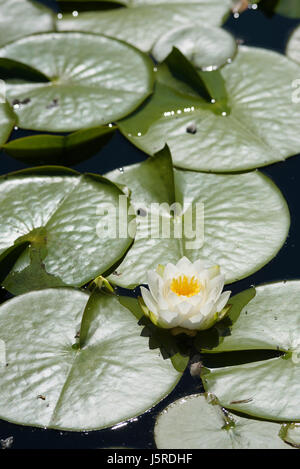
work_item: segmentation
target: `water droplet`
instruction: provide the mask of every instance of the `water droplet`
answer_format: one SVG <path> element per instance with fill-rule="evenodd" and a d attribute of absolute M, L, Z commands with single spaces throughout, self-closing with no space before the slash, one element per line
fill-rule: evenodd
<path fill-rule="evenodd" d="M 259 7 L 258 6 L 255 2 L 254 4 L 248 6 L 252 9 L 255 10 Z"/>
<path fill-rule="evenodd" d="M 79 13 L 77 13 L 79 12 L 75 10 L 72 12 L 72 16 L 77 17 Z"/>
<path fill-rule="evenodd" d="M 228 58 L 227 61 L 228 64 L 232 63 L 232 59 L 230 58 Z"/>
<path fill-rule="evenodd" d="M 213 98 L 211 100 L 212 105 L 213 104 L 217 101 Z"/>
<path fill-rule="evenodd" d="M 18 126 L 14 126 L 14 130 L 17 131 L 19 129 Z"/>
<path fill-rule="evenodd" d="M 181 110 L 177 110 L 177 114 L 181 114 L 183 112 Z"/>
<path fill-rule="evenodd" d="M 228 115 L 227 114 L 224 110 L 222 113 L 223 118 L 224 117 Z"/>
<path fill-rule="evenodd" d="M 211 66 L 202 67 L 202 70 L 206 72 L 208 72 L 216 70 L 217 68 L 217 67 L 213 65 Z"/>
<path fill-rule="evenodd" d="M 147 210 L 143 208 L 141 208 L 137 209 L 137 212 L 136 212 L 138 216 L 145 217 L 147 216 Z"/>
<path fill-rule="evenodd" d="M 155 72 L 157 72 L 158 68 L 157 70 L 157 67 L 154 67 L 153 70 Z"/>
<path fill-rule="evenodd" d="M 237 19 L 239 18 L 240 14 L 237 12 L 236 11 L 233 15 L 234 18 Z"/>
<path fill-rule="evenodd" d="M 120 167 L 119 170 L 120 173 L 124 173 L 124 168 L 122 167 Z"/>
<path fill-rule="evenodd" d="M 113 125 L 111 122 L 109 125 L 108 123 L 108 127 L 111 127 L 109 128 L 113 127 Z"/>
<path fill-rule="evenodd" d="M 13 104 L 13 108 L 15 109 L 19 109 L 20 107 L 20 105 L 18 104 Z"/>
<path fill-rule="evenodd" d="M 193 123 L 191 124 L 189 124 L 186 129 L 186 132 L 192 134 L 196 134 L 197 132 L 197 128 L 195 124 Z"/>
<path fill-rule="evenodd" d="M 63 17 L 63 14 L 62 13 L 58 13 L 57 16 L 57 17 L 60 21 Z"/>
<path fill-rule="evenodd" d="M 137 136 L 140 137 L 142 136 L 142 133 L 140 132 L 138 132 Z"/>

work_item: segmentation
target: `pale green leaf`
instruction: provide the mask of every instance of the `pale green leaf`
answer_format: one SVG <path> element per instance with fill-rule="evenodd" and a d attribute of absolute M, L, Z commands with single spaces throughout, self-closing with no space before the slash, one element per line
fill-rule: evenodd
<path fill-rule="evenodd" d="M 218 114 L 214 112 L 219 102 L 203 103 L 191 88 L 179 86 L 159 71 L 157 74 L 159 82 L 153 95 L 144 106 L 127 118 L 119 122 L 119 127 L 124 136 L 139 148 L 149 154 L 154 154 L 167 143 L 170 148 L 174 164 L 183 168 L 202 171 L 227 172 L 246 170 L 267 165 L 299 153 L 300 149 L 300 99 L 294 102 L 292 84 L 300 77 L 300 67 L 289 59 L 272 51 L 242 46 L 233 62 L 221 70 L 227 92 L 230 112 Z"/>
<path fill-rule="evenodd" d="M 121 39 L 135 46 L 143 51 L 150 51 L 155 42 L 167 31 L 190 24 L 209 25 L 217 26 L 222 24 L 230 10 L 231 0 L 195 0 L 186 2 L 182 1 L 140 1 L 134 2 L 134 8 L 119 8 L 106 11 L 100 11 L 84 12 L 75 17 L 71 15 L 63 15 L 63 18 L 57 21 L 57 28 L 61 31 L 83 31 L 104 34 Z"/>
<path fill-rule="evenodd" d="M 147 339 L 140 335 L 141 329 L 132 313 L 122 306 L 115 297 L 100 295 L 94 298 L 91 322 L 83 346 L 78 349 L 77 338 L 83 312 L 88 300 L 88 294 L 71 289 L 49 289 L 25 294 L 7 302 L 0 307 L 0 324 L 1 338 L 6 344 L 6 358 L 8 366 L 0 367 L 1 388 L 0 393 L 0 418 L 17 424 L 53 428 L 62 430 L 83 431 L 104 428 L 137 416 L 153 406 L 172 390 L 182 375 L 173 369 L 170 360 L 164 360 L 156 350 L 149 350 Z"/>
<path fill-rule="evenodd" d="M 209 396 L 199 394 L 185 397 L 174 402 L 165 409 L 158 417 L 154 431 L 156 444 L 158 449 L 292 449 L 289 445 L 285 444 L 279 435 L 280 431 L 280 424 L 260 421 L 245 418 L 229 413 L 223 408 L 218 405 L 216 398 Z"/>
<path fill-rule="evenodd" d="M 172 47 L 177 47 L 197 68 L 204 69 L 215 69 L 220 67 L 233 58 L 236 52 L 237 44 L 233 36 L 223 29 L 214 27 L 209 27 L 202 25 L 193 26 L 187 25 L 167 32 L 156 42 L 152 50 L 152 54 L 158 62 L 163 62 L 172 50 Z"/>
<path fill-rule="evenodd" d="M 133 246 L 115 273 L 109 277 L 117 285 L 128 287 L 147 282 L 147 271 L 156 269 L 159 264 L 176 263 L 184 254 L 192 261 L 202 258 L 209 266 L 220 265 L 222 271 L 226 276 L 226 282 L 230 283 L 254 273 L 274 257 L 284 242 L 288 233 L 290 221 L 287 205 L 277 187 L 267 178 L 259 172 L 255 172 L 237 175 L 220 175 L 177 170 L 172 168 L 170 154 L 166 150 L 140 164 L 125 167 L 122 171 L 116 170 L 106 174 L 110 179 L 119 184 L 127 186 L 131 192 L 131 202 L 137 215 L 137 232 Z M 198 208 L 199 220 L 198 229 L 192 233 L 185 232 L 190 238 L 185 235 L 175 238 L 174 223 L 183 222 L 183 216 L 177 218 L 169 207 L 162 206 L 158 222 L 151 221 L 151 212 L 156 213 L 157 209 L 150 204 L 172 204 L 176 202 L 193 208 L 193 214 L 195 222 L 195 212 Z M 201 248 L 201 207 L 204 203 L 204 243 Z M 161 237 L 163 222 L 170 223 L 170 236 Z M 196 245 L 189 245 L 189 241 L 197 241 Z"/>
<path fill-rule="evenodd" d="M 118 237 L 119 209 L 119 197 L 123 194 L 116 186 L 105 179 L 95 175 L 81 175 L 74 171 L 68 171 L 64 168 L 44 167 L 35 170 L 25 171 L 3 177 L 0 182 L 0 204 L 1 210 L 0 221 L 1 233 L 0 254 L 22 242 L 30 242 L 30 246 L 22 254 L 4 283 L 7 289 L 16 294 L 35 289 L 62 285 L 81 286 L 103 273 L 122 258 L 132 242 L 130 237 Z M 116 233 L 106 231 L 108 225 L 112 228 L 116 222 Z M 121 216 L 127 217 L 126 201 Z M 129 222 L 133 216 L 128 216 Z"/>
<path fill-rule="evenodd" d="M 39 32 L 53 31 L 55 28 L 55 24 L 54 15 L 50 9 L 42 5 L 39 1 L 21 0 L 0 0 L 0 46 L 27 35 Z"/>
<path fill-rule="evenodd" d="M 49 78 L 50 82 L 44 83 L 33 83 L 22 80 L 7 80 L 6 92 L 8 101 L 13 105 L 18 119 L 18 126 L 26 129 L 56 132 L 72 131 L 102 125 L 119 119 L 138 107 L 152 91 L 153 80 L 152 63 L 148 57 L 130 46 L 114 39 L 97 35 L 78 33 L 46 33 L 27 37 L 5 46 L 0 51 L 0 56 L 22 62 L 40 71 Z"/>
<path fill-rule="evenodd" d="M 213 368 L 204 372 L 203 379 L 205 389 L 217 395 L 222 405 L 231 409 L 262 418 L 281 421 L 300 421 L 300 318 L 299 314 L 300 302 L 300 281 L 290 281 L 260 286 L 256 288 L 256 296 L 241 312 L 238 318 L 232 327 L 231 331 L 213 351 L 215 353 L 234 351 L 238 353 L 245 350 L 268 350 L 281 351 L 283 355 L 271 359 L 233 366 L 227 366 L 220 368 Z"/>

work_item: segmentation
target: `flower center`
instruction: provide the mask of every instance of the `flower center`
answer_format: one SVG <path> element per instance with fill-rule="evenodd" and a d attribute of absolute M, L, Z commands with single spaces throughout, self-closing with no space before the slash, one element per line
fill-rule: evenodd
<path fill-rule="evenodd" d="M 201 288 L 200 282 L 199 281 L 195 276 L 191 277 L 187 277 L 186 275 L 182 275 L 178 277 L 173 279 L 171 283 L 171 290 L 179 296 L 182 296 L 191 297 L 199 293 Z"/>

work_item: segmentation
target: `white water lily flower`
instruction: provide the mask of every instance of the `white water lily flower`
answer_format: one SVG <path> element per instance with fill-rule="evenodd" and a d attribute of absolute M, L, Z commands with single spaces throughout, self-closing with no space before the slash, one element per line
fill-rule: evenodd
<path fill-rule="evenodd" d="M 155 324 L 160 327 L 171 329 L 175 328 L 191 330 L 195 331 L 208 329 L 223 318 L 228 311 L 230 307 L 226 306 L 231 293 L 230 291 L 222 292 L 224 285 L 225 276 L 221 274 L 219 266 L 215 266 L 210 268 L 205 268 L 203 261 L 199 260 L 193 263 L 189 261 L 185 256 L 178 261 L 176 265 L 170 263 L 165 266 L 159 266 L 156 271 L 148 271 L 148 279 L 149 291 L 146 287 L 141 287 L 142 298 L 145 304 L 143 308 L 144 312 L 151 320 Z"/>

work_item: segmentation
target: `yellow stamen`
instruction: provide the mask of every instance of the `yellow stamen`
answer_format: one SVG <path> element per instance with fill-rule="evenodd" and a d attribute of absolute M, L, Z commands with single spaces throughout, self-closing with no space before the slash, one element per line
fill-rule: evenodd
<path fill-rule="evenodd" d="M 201 288 L 200 282 L 199 281 L 195 276 L 189 277 L 186 276 L 186 275 L 182 275 L 178 277 L 173 279 L 171 283 L 171 290 L 179 296 L 182 296 L 191 297 L 199 293 Z"/>

